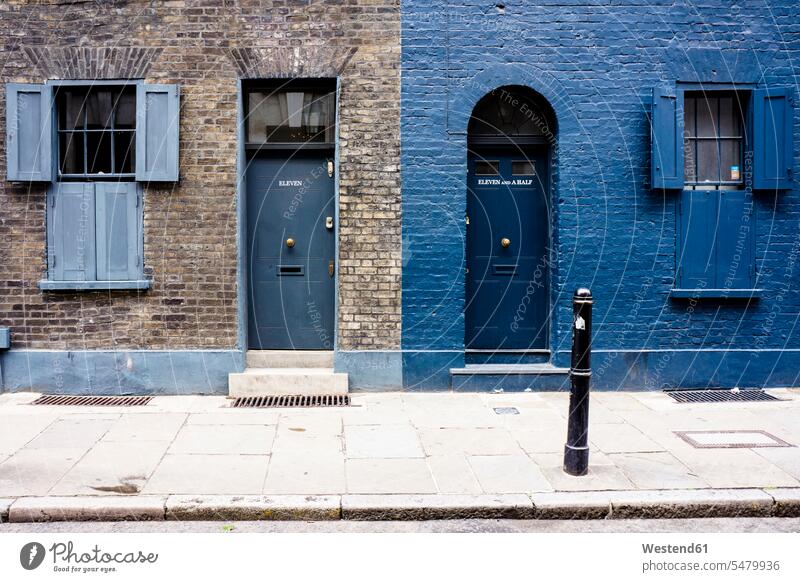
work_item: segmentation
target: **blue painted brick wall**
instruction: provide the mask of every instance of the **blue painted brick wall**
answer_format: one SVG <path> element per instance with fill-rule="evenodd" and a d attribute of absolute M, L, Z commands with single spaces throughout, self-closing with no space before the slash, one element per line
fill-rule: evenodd
<path fill-rule="evenodd" d="M 554 205 L 553 338 L 554 364 L 566 365 L 570 346 L 571 293 L 578 284 L 590 286 L 595 296 L 595 387 L 653 389 L 668 385 L 785 385 L 797 383 L 800 298 L 797 287 L 800 214 L 799 190 L 755 193 L 758 287 L 765 289 L 760 300 L 749 304 L 703 300 L 695 304 L 668 298 L 675 277 L 675 193 L 649 189 L 650 145 L 648 116 L 653 85 L 677 81 L 747 82 L 796 88 L 800 68 L 800 19 L 795 1 L 779 0 L 749 2 L 630 0 L 603 2 L 560 0 L 495 2 L 460 0 L 433 4 L 428 0 L 404 0 L 402 4 L 402 169 L 404 258 L 403 281 L 403 337 L 405 385 L 409 388 L 442 388 L 449 382 L 448 367 L 463 365 L 464 241 L 467 119 L 477 99 L 499 85 L 524 84 L 541 93 L 553 105 L 558 121 L 558 151 L 552 197 Z M 794 103 L 795 169 L 800 155 L 800 118 Z"/>

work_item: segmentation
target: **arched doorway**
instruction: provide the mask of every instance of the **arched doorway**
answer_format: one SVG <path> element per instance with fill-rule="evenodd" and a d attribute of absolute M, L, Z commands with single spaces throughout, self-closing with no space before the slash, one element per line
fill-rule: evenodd
<path fill-rule="evenodd" d="M 467 198 L 465 345 L 468 354 L 482 355 L 482 361 L 502 362 L 505 355 L 521 362 L 524 355 L 548 356 L 549 342 L 550 286 L 550 170 L 551 146 L 555 138 L 555 123 L 552 110 L 543 98 L 528 88 L 516 86 L 498 88 L 481 99 L 473 110 L 468 129 L 468 165 Z"/>

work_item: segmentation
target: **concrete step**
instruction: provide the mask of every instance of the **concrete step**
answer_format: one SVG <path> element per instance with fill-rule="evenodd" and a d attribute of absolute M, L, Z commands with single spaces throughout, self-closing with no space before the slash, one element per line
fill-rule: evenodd
<path fill-rule="evenodd" d="M 246 369 L 243 373 L 229 373 L 229 395 L 236 397 L 245 396 L 290 395 L 323 395 L 344 394 L 348 393 L 348 375 L 344 373 L 337 373 L 331 368 L 260 368 L 254 367 Z"/>
<path fill-rule="evenodd" d="M 302 350 L 247 350 L 246 355 L 247 368 L 333 368 L 334 351 Z"/>
<path fill-rule="evenodd" d="M 450 368 L 451 382 L 451 388 L 455 391 L 470 391 L 481 392 L 502 391 L 511 392 L 553 390 L 568 390 L 570 385 L 569 378 L 569 368 L 558 368 L 549 364 L 469 364 L 462 368 Z"/>

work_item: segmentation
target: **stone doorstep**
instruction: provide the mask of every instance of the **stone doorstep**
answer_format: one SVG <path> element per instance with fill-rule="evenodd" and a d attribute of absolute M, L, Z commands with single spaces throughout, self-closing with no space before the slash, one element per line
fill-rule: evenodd
<path fill-rule="evenodd" d="M 561 492 L 522 494 L 443 495 L 439 494 L 413 495 L 398 494 L 292 495 L 212 495 L 34 497 L 0 500 L 0 522 L 90 521 L 235 520 L 419 520 L 458 519 L 616 519 L 639 518 L 780 517 L 800 517 L 800 488 L 775 489 L 719 489 Z"/>
<path fill-rule="evenodd" d="M 348 393 L 348 374 L 335 372 L 332 368 L 248 368 L 243 372 L 229 374 L 229 395 L 235 397 L 290 395 L 339 395 Z"/>

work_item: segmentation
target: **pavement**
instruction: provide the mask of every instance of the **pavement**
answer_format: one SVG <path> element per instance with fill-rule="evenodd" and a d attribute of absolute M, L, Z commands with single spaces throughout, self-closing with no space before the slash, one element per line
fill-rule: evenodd
<path fill-rule="evenodd" d="M 30 405 L 38 395 L 32 393 L 0 394 L 0 521 L 118 520 L 355 519 L 371 520 L 497 518 L 656 518 L 800 516 L 800 389 L 769 391 L 782 400 L 775 402 L 700 404 L 679 404 L 661 392 L 592 393 L 590 409 L 590 470 L 588 476 L 572 477 L 562 471 L 568 401 L 567 393 L 478 394 L 474 393 L 403 393 L 353 394 L 351 407 L 308 409 L 233 409 L 224 396 L 157 396 L 147 406 L 125 408 Z M 765 432 L 777 438 L 770 447 L 696 448 L 675 431 L 719 431 L 703 441 L 717 447 L 743 430 Z M 513 408 L 518 414 L 500 414 L 494 409 Z"/>

